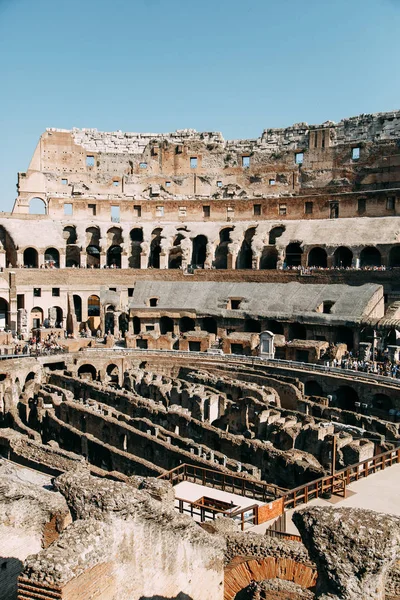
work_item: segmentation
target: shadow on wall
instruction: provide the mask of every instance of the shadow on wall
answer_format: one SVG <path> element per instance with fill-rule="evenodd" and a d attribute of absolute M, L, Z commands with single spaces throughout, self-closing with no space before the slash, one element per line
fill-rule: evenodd
<path fill-rule="evenodd" d="M 18 578 L 24 564 L 19 559 L 11 557 L 4 557 L 0 556 L 0 596 L 1 600 L 15 600 L 17 593 Z"/>
<path fill-rule="evenodd" d="M 147 597 L 143 597 L 143 596 L 138 600 L 193 600 L 191 597 L 184 593 L 180 592 L 177 596 L 173 598 L 168 598 L 163 596 L 155 595 L 157 596 Z"/>

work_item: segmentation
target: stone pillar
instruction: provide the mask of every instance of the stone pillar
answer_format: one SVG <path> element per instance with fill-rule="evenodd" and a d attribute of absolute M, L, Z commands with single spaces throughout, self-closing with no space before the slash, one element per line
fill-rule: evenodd
<path fill-rule="evenodd" d="M 66 254 L 64 253 L 60 253 L 59 260 L 59 268 L 66 268 Z"/>
<path fill-rule="evenodd" d="M 330 268 L 334 266 L 334 253 L 332 253 L 327 255 L 327 267 Z"/>
<path fill-rule="evenodd" d="M 141 252 L 140 259 L 140 269 L 146 269 L 148 264 L 148 257 L 147 253 L 143 252 Z"/>
<path fill-rule="evenodd" d="M 129 258 L 127 253 L 125 252 L 123 252 L 121 256 L 121 268 L 123 269 L 127 269 L 129 266 Z"/>
<path fill-rule="evenodd" d="M 106 252 L 102 251 L 100 253 L 100 268 L 104 268 L 106 266 L 107 262 L 107 256 Z"/>
<path fill-rule="evenodd" d="M 39 268 L 43 267 L 45 261 L 44 258 L 44 252 L 38 252 L 38 266 Z"/>
<path fill-rule="evenodd" d="M 229 250 L 227 257 L 227 269 L 231 270 L 236 268 L 236 262 L 237 254 L 232 252 Z"/>
<path fill-rule="evenodd" d="M 1 250 L 0 251 L 0 268 L 4 269 L 5 268 L 7 267 L 6 262 L 6 253 L 3 249 Z"/>
<path fill-rule="evenodd" d="M 159 268 L 162 269 L 167 269 L 168 265 L 168 253 L 163 249 L 160 254 L 159 258 L 160 262 Z"/>
<path fill-rule="evenodd" d="M 80 252 L 80 267 L 82 268 L 86 268 L 87 266 L 87 256 L 86 252 Z"/>
<path fill-rule="evenodd" d="M 260 253 L 257 253 L 253 252 L 252 263 L 252 268 L 253 270 L 257 270 L 259 269 L 260 261 L 260 257 L 261 259 Z"/>
<path fill-rule="evenodd" d="M 24 263 L 24 261 L 23 252 L 18 252 L 17 255 L 17 266 L 22 267 L 23 267 Z"/>

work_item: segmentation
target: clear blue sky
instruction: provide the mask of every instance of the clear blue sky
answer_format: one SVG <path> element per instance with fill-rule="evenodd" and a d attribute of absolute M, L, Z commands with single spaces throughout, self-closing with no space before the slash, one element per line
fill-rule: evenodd
<path fill-rule="evenodd" d="M 257 137 L 264 128 L 288 126 L 299 121 L 315 123 L 366 113 L 400 108 L 400 0 L 223 0 L 0 0 L 0 210 L 11 210 L 16 193 L 17 171 L 25 171 L 40 135 L 48 127 L 95 127 L 101 130 L 115 130 L 165 132 L 181 128 L 222 131 L 224 138 Z"/>

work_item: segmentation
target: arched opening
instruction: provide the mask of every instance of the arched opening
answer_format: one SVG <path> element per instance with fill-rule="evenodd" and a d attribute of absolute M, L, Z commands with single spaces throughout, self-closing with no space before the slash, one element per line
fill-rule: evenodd
<path fill-rule="evenodd" d="M 336 333 L 336 343 L 342 343 L 346 344 L 347 348 L 347 350 L 351 350 L 353 349 L 354 341 L 353 331 L 349 328 L 345 326 L 341 326 L 337 328 Z"/>
<path fill-rule="evenodd" d="M 115 307 L 111 305 L 106 308 L 105 315 L 105 330 L 106 334 L 114 334 L 115 322 Z"/>
<path fill-rule="evenodd" d="M 327 268 L 327 255 L 326 250 L 320 247 L 315 247 L 310 250 L 308 257 L 308 263 L 307 263 L 309 267 L 314 267 Z"/>
<path fill-rule="evenodd" d="M 335 250 L 334 255 L 334 266 L 338 268 L 347 268 L 352 266 L 353 254 L 351 250 L 347 247 L 341 246 Z"/>
<path fill-rule="evenodd" d="M 114 364 L 107 365 L 106 372 L 109 379 L 109 384 L 114 386 L 118 386 L 119 384 L 119 370 L 118 366 Z"/>
<path fill-rule="evenodd" d="M 276 248 L 264 247 L 260 260 L 260 264 L 259 268 L 263 270 L 273 270 L 277 268 L 278 256 L 278 252 Z"/>
<path fill-rule="evenodd" d="M 45 264 L 46 265 L 52 268 L 59 268 L 59 251 L 55 248 L 48 248 L 45 252 L 44 256 Z"/>
<path fill-rule="evenodd" d="M 355 409 L 355 402 L 359 402 L 359 398 L 357 393 L 354 389 L 349 386 L 340 386 L 336 392 L 336 399 L 337 406 L 343 410 L 349 410 L 351 411 Z"/>
<path fill-rule="evenodd" d="M 148 265 L 150 268 L 154 268 L 159 269 L 160 267 L 161 242 L 162 238 L 161 235 L 162 231 L 161 227 L 156 229 L 152 231 L 152 240 L 150 246 L 149 262 Z"/>
<path fill-rule="evenodd" d="M 141 255 L 142 249 L 141 245 L 143 241 L 143 232 L 142 228 L 135 228 L 130 231 L 131 247 L 131 256 L 129 260 L 129 268 L 141 269 Z"/>
<path fill-rule="evenodd" d="M 181 333 L 189 332 L 190 331 L 194 331 L 195 327 L 195 323 L 194 319 L 185 316 L 185 317 L 180 318 L 179 323 L 179 329 Z"/>
<path fill-rule="evenodd" d="M 129 322 L 127 313 L 121 313 L 118 320 L 118 321 L 119 330 L 124 338 L 125 334 L 128 330 L 129 326 Z"/>
<path fill-rule="evenodd" d="M 121 268 L 121 259 L 122 249 L 119 245 L 115 245 L 110 247 L 107 251 L 107 266 L 111 268 Z"/>
<path fill-rule="evenodd" d="M 16 266 L 17 262 L 17 258 L 15 244 L 12 238 L 9 234 L 7 230 L 2 226 L 0 226 L 0 244 L 5 251 L 6 255 L 6 266 L 11 267 Z"/>
<path fill-rule="evenodd" d="M 100 248 L 97 246 L 93 245 L 89 245 L 86 249 L 87 259 L 87 267 L 90 268 L 99 268 L 100 266 Z"/>
<path fill-rule="evenodd" d="M 306 396 L 313 396 L 324 397 L 325 395 L 321 386 L 318 382 L 312 380 L 307 382 L 306 382 L 304 386 Z"/>
<path fill-rule="evenodd" d="M 0 297 L 0 329 L 3 330 L 7 328 L 9 322 L 8 318 L 9 312 L 9 306 L 8 302 L 4 299 Z"/>
<path fill-rule="evenodd" d="M 43 215 L 47 214 L 47 206 L 46 202 L 42 199 L 37 197 L 33 198 L 29 201 L 29 214 L 41 215 L 42 213 Z"/>
<path fill-rule="evenodd" d="M 291 340 L 295 339 L 302 340 L 306 340 L 306 328 L 303 324 L 296 322 L 290 324 L 289 329 L 289 339 Z"/>
<path fill-rule="evenodd" d="M 89 245 L 100 246 L 100 230 L 97 226 L 93 226 L 86 229 L 86 245 Z"/>
<path fill-rule="evenodd" d="M 271 332 L 275 334 L 276 335 L 282 335 L 284 334 L 284 330 L 283 325 L 282 323 L 275 320 L 268 320 L 266 326 L 266 330 Z"/>
<path fill-rule="evenodd" d="M 96 369 L 93 365 L 89 364 L 84 364 L 79 367 L 78 372 L 78 377 L 81 379 L 92 380 L 96 380 L 97 378 L 97 373 Z"/>
<path fill-rule="evenodd" d="M 269 233 L 269 245 L 275 245 L 276 241 L 277 238 L 282 236 L 285 230 L 285 226 L 277 226 L 273 228 L 272 228 L 270 232 Z"/>
<path fill-rule="evenodd" d="M 91 295 L 88 299 L 88 316 L 91 317 L 99 317 L 100 315 L 100 300 L 99 296 L 95 295 Z"/>
<path fill-rule="evenodd" d="M 381 255 L 380 251 L 376 248 L 372 246 L 368 246 L 361 251 L 360 256 L 360 268 L 367 267 L 376 267 L 381 266 Z"/>
<path fill-rule="evenodd" d="M 230 235 L 234 228 L 232 227 L 226 227 L 220 231 L 219 236 L 220 240 L 215 252 L 214 265 L 216 269 L 227 269 L 228 265 L 228 259 L 229 245 L 232 241 Z"/>
<path fill-rule="evenodd" d="M 43 321 L 43 310 L 39 307 L 33 307 L 31 311 L 31 328 L 35 329 L 40 328 L 42 327 Z"/>
<path fill-rule="evenodd" d="M 72 245 L 76 244 L 77 240 L 76 226 L 65 226 L 63 230 L 63 236 L 66 241 L 66 245 Z"/>
<path fill-rule="evenodd" d="M 299 243 L 291 243 L 286 247 L 285 258 L 286 266 L 291 267 L 295 267 L 301 265 L 301 260 L 303 252 Z"/>
<path fill-rule="evenodd" d="M 212 334 L 217 334 L 217 322 L 215 318 L 211 317 L 204 317 L 202 320 L 202 329 Z"/>
<path fill-rule="evenodd" d="M 66 247 L 66 267 L 68 268 L 75 267 L 79 267 L 80 265 L 80 250 L 79 246 L 73 245 L 71 245 Z"/>
<path fill-rule="evenodd" d="M 30 388 L 34 383 L 35 379 L 35 374 L 34 372 L 30 372 L 27 376 L 24 383 L 23 390 L 25 391 L 28 385 L 29 385 Z M 30 383 L 31 382 L 33 383 Z"/>
<path fill-rule="evenodd" d="M 207 237 L 203 235 L 197 235 L 193 240 L 192 265 L 198 268 L 204 268 L 204 264 L 206 259 Z"/>
<path fill-rule="evenodd" d="M 173 246 L 170 251 L 169 256 L 168 269 L 177 269 L 181 268 L 182 264 L 182 251 L 181 242 L 184 238 L 183 234 L 178 234 L 175 238 L 174 243 L 173 241 Z"/>
<path fill-rule="evenodd" d="M 396 245 L 398 246 L 394 246 L 390 249 L 389 258 L 389 266 L 393 268 L 394 267 L 400 267 L 400 245 Z"/>
<path fill-rule="evenodd" d="M 261 322 L 255 319 L 246 319 L 244 323 L 244 331 L 247 332 L 256 333 L 260 333 L 261 331 Z"/>
<path fill-rule="evenodd" d="M 23 254 L 24 267 L 33 268 L 38 268 L 38 253 L 36 249 L 32 248 L 26 248 Z"/>
<path fill-rule="evenodd" d="M 77 322 L 80 323 L 82 320 L 82 298 L 78 295 L 74 294 L 73 297 L 74 310 Z"/>
<path fill-rule="evenodd" d="M 122 244 L 123 242 L 122 231 L 120 227 L 111 227 L 107 232 L 107 236 L 108 244 L 106 245 L 113 246 L 117 246 Z"/>
<path fill-rule="evenodd" d="M 165 335 L 169 332 L 173 333 L 174 329 L 174 323 L 172 318 L 166 316 L 162 316 L 164 317 L 161 317 L 159 325 L 160 325 L 160 331 L 161 335 Z"/>
<path fill-rule="evenodd" d="M 141 322 L 139 317 L 135 316 L 134 318 L 133 316 L 133 329 L 134 335 L 139 335 L 141 330 Z"/>
<path fill-rule="evenodd" d="M 252 251 L 252 240 L 255 234 L 256 229 L 254 227 L 248 229 L 245 233 L 244 239 L 241 246 L 237 259 L 236 266 L 237 269 L 252 269 L 253 254 Z"/>
<path fill-rule="evenodd" d="M 50 307 L 48 311 L 49 317 L 48 322 L 49 320 L 48 326 L 51 327 L 62 328 L 63 324 L 63 310 L 60 308 L 62 307 L 55 306 L 51 307 Z"/>
<path fill-rule="evenodd" d="M 378 393 L 373 396 L 372 401 L 372 406 L 374 409 L 381 410 L 387 412 L 393 408 L 393 403 L 390 397 L 385 394 L 379 393 Z"/>

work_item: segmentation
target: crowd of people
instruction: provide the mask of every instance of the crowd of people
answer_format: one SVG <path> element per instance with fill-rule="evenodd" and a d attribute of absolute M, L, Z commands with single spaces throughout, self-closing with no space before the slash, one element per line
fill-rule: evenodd
<path fill-rule="evenodd" d="M 335 357 L 332 361 L 328 359 L 324 360 L 324 365 L 328 367 L 338 368 L 384 376 L 400 379 L 400 365 L 396 363 L 392 363 L 386 355 L 377 355 L 377 360 L 368 360 L 353 356 L 353 352 L 348 352 L 342 359 L 338 360 Z"/>
<path fill-rule="evenodd" d="M 353 266 L 335 266 L 327 267 L 315 266 L 311 266 L 305 267 L 301 265 L 294 266 L 290 266 L 284 265 L 281 270 L 299 271 L 302 275 L 312 274 L 313 271 L 381 271 L 392 270 L 392 267 L 386 267 L 385 265 L 377 266 L 363 266 L 359 267 Z"/>
<path fill-rule="evenodd" d="M 60 344 L 60 339 L 50 332 L 44 340 L 41 340 L 33 335 L 28 340 L 23 343 L 17 342 L 14 348 L 14 354 L 19 355 L 38 356 L 55 354 L 66 351 Z"/>

